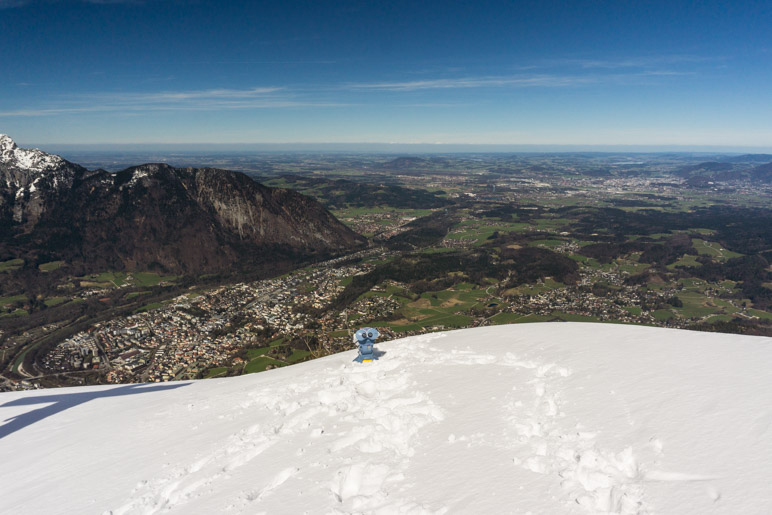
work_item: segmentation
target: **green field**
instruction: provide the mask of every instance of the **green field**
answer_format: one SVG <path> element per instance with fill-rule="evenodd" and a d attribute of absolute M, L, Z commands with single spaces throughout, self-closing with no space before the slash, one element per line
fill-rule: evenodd
<path fill-rule="evenodd" d="M 0 298 L 0 307 L 6 306 L 14 303 L 20 301 L 26 301 L 27 297 L 23 295 L 15 295 L 17 296 L 1 297 Z"/>
<path fill-rule="evenodd" d="M 547 278 L 541 283 L 526 285 L 522 285 L 507 291 L 506 294 L 511 295 L 509 294 L 529 295 L 531 296 L 538 295 L 547 291 L 564 287 L 565 285 L 550 278 Z"/>
<path fill-rule="evenodd" d="M 534 224 L 536 229 L 543 230 L 549 230 L 556 231 L 565 228 L 573 222 L 569 219 L 561 218 L 543 217 L 536 220 Z"/>
<path fill-rule="evenodd" d="M 571 254 L 567 257 L 581 264 L 590 268 L 597 269 L 601 269 L 603 265 L 598 261 L 594 258 L 587 257 L 579 254 Z"/>
<path fill-rule="evenodd" d="M 528 224 L 518 223 L 489 224 L 479 220 L 466 220 L 453 227 L 448 235 L 445 239 L 452 240 L 473 240 L 473 245 L 482 245 L 496 232 L 502 233 L 523 231 L 528 228 Z"/>
<path fill-rule="evenodd" d="M 99 274 L 93 274 L 77 278 L 81 281 L 82 286 L 94 286 L 102 288 L 122 287 L 127 285 L 126 280 L 127 274 L 120 272 L 103 272 Z"/>
<path fill-rule="evenodd" d="M 698 262 L 695 256 L 691 255 L 683 255 L 675 262 L 667 266 L 668 269 L 673 270 L 679 267 L 700 267 L 703 265 Z"/>
<path fill-rule="evenodd" d="M 244 373 L 251 373 L 262 372 L 266 370 L 269 365 L 279 366 L 283 366 L 286 364 L 266 356 L 262 356 L 254 359 L 248 362 L 244 368 Z"/>
<path fill-rule="evenodd" d="M 21 316 L 25 316 L 29 314 L 30 313 L 26 310 L 20 308 L 11 312 L 0 315 L 0 317 L 8 317 Z"/>
<path fill-rule="evenodd" d="M 131 275 L 135 284 L 144 287 L 150 287 L 155 286 L 162 282 L 172 282 L 178 279 L 178 276 L 170 275 L 162 275 L 150 272 L 132 272 Z"/>
<path fill-rule="evenodd" d="M 772 313 L 754 309 L 747 309 L 748 313 L 752 316 L 756 316 L 762 319 L 768 320 L 772 320 Z"/>
<path fill-rule="evenodd" d="M 634 275 L 639 274 L 650 268 L 650 265 L 645 263 L 639 263 L 634 261 L 628 260 L 616 260 L 620 271 L 629 273 L 630 275 Z"/>
<path fill-rule="evenodd" d="M 296 363 L 304 360 L 312 354 L 307 350 L 293 349 L 293 353 L 289 356 L 288 361 L 291 363 Z"/>
<path fill-rule="evenodd" d="M 453 252 L 457 250 L 453 248 L 447 247 L 427 247 L 429 248 L 424 248 L 420 250 L 420 254 L 435 254 L 440 253 Z"/>
<path fill-rule="evenodd" d="M 556 317 L 562 320 L 569 322 L 599 322 L 600 320 L 596 317 L 577 314 L 567 313 L 559 311 L 555 311 L 551 314 Z"/>
<path fill-rule="evenodd" d="M 153 302 L 155 303 L 150 303 L 135 310 L 134 313 L 138 313 L 147 311 L 160 308 L 164 306 L 164 304 L 159 302 Z"/>
<path fill-rule="evenodd" d="M 270 342 L 267 347 L 253 348 L 247 350 L 247 363 L 244 368 L 244 373 L 253 373 L 265 371 L 267 365 L 284 366 L 288 363 L 293 364 L 307 359 L 312 354 L 307 350 L 292 349 L 291 355 L 284 361 L 280 359 L 276 359 L 267 355 L 271 349 L 280 345 L 284 342 L 284 337 Z M 341 332 L 346 334 L 346 330 Z"/>
<path fill-rule="evenodd" d="M 43 272 L 50 272 L 58 269 L 65 265 L 65 261 L 54 261 L 52 262 L 44 263 L 39 265 L 38 268 Z"/>
<path fill-rule="evenodd" d="M 500 313 L 489 319 L 495 324 L 507 324 L 524 323 L 543 322 L 552 320 L 553 316 L 538 315 L 534 314 L 524 315 L 512 313 Z"/>
<path fill-rule="evenodd" d="M 368 323 L 369 326 L 378 327 L 387 327 L 398 333 L 408 331 L 420 331 L 425 327 L 420 324 L 402 320 L 394 321 L 377 320 Z"/>
<path fill-rule="evenodd" d="M 418 218 L 426 216 L 432 213 L 432 210 L 428 209 L 402 209 L 383 206 L 377 206 L 373 207 L 354 207 L 332 210 L 333 214 L 339 219 L 360 217 L 368 215 L 390 213 L 398 214 L 405 217 L 414 217 Z"/>
<path fill-rule="evenodd" d="M 101 272 L 103 273 L 89 275 L 77 278 L 81 281 L 82 286 L 93 286 L 103 288 L 120 288 L 134 285 L 142 287 L 151 287 L 159 285 L 162 282 L 172 282 L 178 279 L 178 276 L 168 275 L 162 275 L 151 272 Z"/>
<path fill-rule="evenodd" d="M 391 296 L 403 305 L 401 312 L 402 318 L 395 320 L 373 322 L 372 325 L 389 327 L 398 332 L 409 331 L 416 331 L 427 328 L 431 329 L 435 327 L 454 328 L 467 327 L 473 319 L 469 316 L 462 313 L 468 309 L 481 306 L 481 299 L 488 297 L 486 292 L 466 283 L 461 283 L 453 289 L 435 292 L 425 292 L 417 299 L 399 295 L 410 295 L 397 287 L 394 291 L 380 292 L 369 292 L 365 295 Z"/>
<path fill-rule="evenodd" d="M 742 254 L 737 253 L 724 249 L 719 243 L 711 242 L 701 239 L 693 238 L 692 243 L 694 247 L 700 255 L 704 255 L 712 257 L 719 260 L 724 260 L 742 256 Z"/>
<path fill-rule="evenodd" d="M 206 376 L 204 377 L 208 379 L 224 375 L 228 371 L 228 367 L 215 367 L 217 368 L 213 368 L 208 371 Z"/>
<path fill-rule="evenodd" d="M 679 283 L 683 285 L 686 289 L 693 289 L 700 292 L 704 291 L 707 284 L 704 280 L 696 278 L 684 278 L 679 280 Z"/>
<path fill-rule="evenodd" d="M 131 292 L 126 295 L 127 300 L 128 299 L 133 299 L 140 296 L 149 294 L 152 292 L 146 291 L 138 291 L 136 292 Z"/>
<path fill-rule="evenodd" d="M 272 346 L 266 346 L 268 347 L 255 348 L 247 350 L 247 357 L 249 360 L 264 356 L 268 352 L 269 352 Z"/>
<path fill-rule="evenodd" d="M 735 319 L 736 318 L 730 315 L 714 315 L 709 317 L 704 321 L 708 323 L 713 323 L 721 321 L 725 322 L 730 321 Z"/>
<path fill-rule="evenodd" d="M 20 268 L 24 265 L 25 261 L 22 259 L 17 258 L 5 261 L 0 261 L 0 273 L 14 271 Z"/>
<path fill-rule="evenodd" d="M 289 363 L 296 363 L 305 359 L 311 354 L 310 351 L 293 349 L 292 354 L 287 358 L 286 362 L 280 359 L 276 359 L 267 355 L 273 348 L 283 343 L 283 337 L 269 343 L 269 345 L 264 347 L 247 349 L 246 363 L 243 367 L 243 373 L 256 373 L 265 371 L 268 366 L 280 367 L 285 366 Z M 214 377 L 225 374 L 229 368 L 225 367 L 219 367 L 210 370 L 207 375 L 207 378 Z"/>
<path fill-rule="evenodd" d="M 699 318 L 715 314 L 730 314 L 738 311 L 731 304 L 720 299 L 709 298 L 699 291 L 687 290 L 679 293 L 678 298 L 683 302 L 683 306 L 674 310 L 680 315 L 689 318 Z"/>

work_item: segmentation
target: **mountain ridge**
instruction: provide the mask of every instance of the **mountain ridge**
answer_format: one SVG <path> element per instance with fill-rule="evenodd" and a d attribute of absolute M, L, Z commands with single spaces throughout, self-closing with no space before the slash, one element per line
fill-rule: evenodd
<path fill-rule="evenodd" d="M 87 269 L 143 269 L 156 268 L 175 273 L 192 273 L 221 271 L 229 268 L 269 263 L 273 258 L 294 260 L 335 254 L 362 246 L 364 239 L 343 225 L 317 201 L 293 191 L 267 187 L 238 172 L 209 168 L 175 168 L 166 164 L 149 163 L 128 168 L 114 174 L 103 170 L 89 170 L 43 151 L 19 149 L 8 136 L 3 136 L 0 164 L 0 235 L 0 254 L 16 256 L 41 250 L 59 259 L 84 262 Z"/>

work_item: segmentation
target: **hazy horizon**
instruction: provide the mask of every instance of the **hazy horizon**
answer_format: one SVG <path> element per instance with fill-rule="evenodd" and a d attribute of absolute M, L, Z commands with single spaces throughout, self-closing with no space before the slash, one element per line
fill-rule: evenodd
<path fill-rule="evenodd" d="M 391 143 L 309 143 L 299 142 L 277 143 L 101 143 L 78 144 L 46 143 L 21 144 L 17 141 L 20 146 L 39 148 L 47 152 L 70 151 L 103 153 L 120 152 L 139 153 L 151 151 L 201 153 L 218 152 L 256 153 L 306 152 L 339 153 L 403 154 L 430 155 L 474 153 L 485 154 L 498 153 L 598 153 L 655 154 L 659 153 L 710 154 L 759 154 L 772 153 L 772 147 L 703 146 L 691 145 L 564 145 L 470 144 Z"/>

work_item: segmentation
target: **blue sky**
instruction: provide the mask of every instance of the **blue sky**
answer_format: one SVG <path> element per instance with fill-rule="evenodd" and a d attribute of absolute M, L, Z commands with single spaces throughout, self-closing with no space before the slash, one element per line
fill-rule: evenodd
<path fill-rule="evenodd" d="M 611 145 L 772 148 L 772 3 L 761 1 L 532 1 L 350 2 L 340 1 L 222 2 L 155 0 L 0 0 L 0 131 L 28 144 L 149 143 L 389 143 Z"/>

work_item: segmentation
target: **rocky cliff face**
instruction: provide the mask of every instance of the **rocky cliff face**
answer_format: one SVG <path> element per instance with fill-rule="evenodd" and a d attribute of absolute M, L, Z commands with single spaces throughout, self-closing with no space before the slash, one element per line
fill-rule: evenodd
<path fill-rule="evenodd" d="M 340 253 L 364 245 L 364 239 L 344 226 L 316 201 L 291 190 L 267 188 L 241 173 L 212 169 L 178 169 L 162 164 L 148 164 L 130 168 L 114 174 L 101 170 L 92 171 L 37 150 L 20 149 L 6 136 L 0 136 L 0 236 L 0 253 L 10 255 L 39 251 L 56 258 L 85 263 L 89 269 L 141 269 L 156 268 L 177 273 L 211 272 L 268 263 L 274 259 L 298 259 Z"/>

